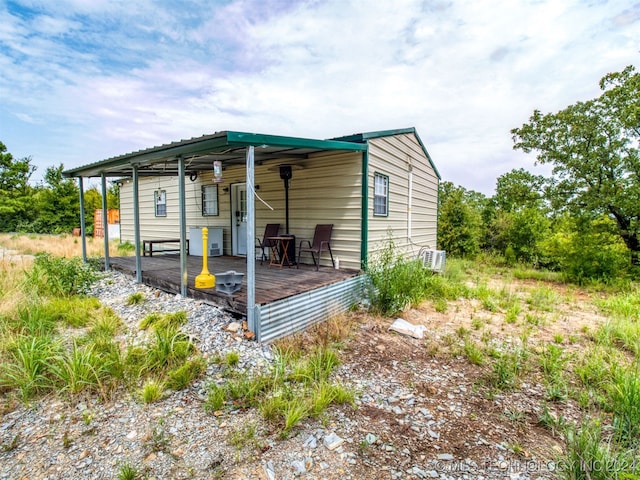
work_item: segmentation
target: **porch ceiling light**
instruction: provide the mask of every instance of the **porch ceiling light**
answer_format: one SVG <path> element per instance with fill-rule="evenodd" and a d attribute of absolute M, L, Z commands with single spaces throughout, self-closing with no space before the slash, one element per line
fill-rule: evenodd
<path fill-rule="evenodd" d="M 213 162 L 213 173 L 214 173 L 213 177 L 214 183 L 220 183 L 224 182 L 223 175 L 222 161 L 217 160 Z"/>

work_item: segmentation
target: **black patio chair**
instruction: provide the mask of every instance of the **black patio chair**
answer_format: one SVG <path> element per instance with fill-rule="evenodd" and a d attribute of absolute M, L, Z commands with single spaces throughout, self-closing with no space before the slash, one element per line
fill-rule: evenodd
<path fill-rule="evenodd" d="M 275 246 L 275 241 L 269 240 L 270 237 L 277 237 L 279 232 L 280 224 L 266 224 L 265 231 L 262 240 L 256 238 L 256 249 L 261 249 L 261 265 L 266 258 L 265 254 L 271 247 Z"/>
<path fill-rule="evenodd" d="M 312 242 L 306 240 L 302 240 L 299 245 L 297 265 L 299 269 L 301 253 L 306 252 L 311 253 L 314 264 L 316 266 L 316 270 L 319 270 L 321 254 L 324 251 L 329 251 L 332 263 L 335 269 L 335 265 L 330 245 L 330 241 L 332 232 L 333 224 L 317 224 L 315 230 L 314 236 Z M 318 260 L 316 264 L 315 254 L 318 254 Z M 305 242 L 307 243 L 308 247 L 302 247 Z"/>

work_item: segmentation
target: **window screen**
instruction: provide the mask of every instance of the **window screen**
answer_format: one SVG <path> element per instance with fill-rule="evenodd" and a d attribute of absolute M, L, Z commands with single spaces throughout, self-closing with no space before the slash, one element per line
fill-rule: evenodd
<path fill-rule="evenodd" d="M 389 178 L 385 175 L 374 173 L 374 215 L 379 216 L 388 216 L 388 196 Z"/>

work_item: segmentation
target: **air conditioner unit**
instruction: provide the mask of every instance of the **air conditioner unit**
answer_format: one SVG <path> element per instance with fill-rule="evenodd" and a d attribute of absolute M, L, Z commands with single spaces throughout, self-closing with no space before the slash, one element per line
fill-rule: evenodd
<path fill-rule="evenodd" d="M 444 270 L 446 261 L 446 252 L 443 250 L 438 250 L 424 248 L 420 250 L 419 256 L 422 260 L 425 267 L 430 269 L 441 274 Z"/>
<path fill-rule="evenodd" d="M 221 256 L 223 255 L 223 228 L 219 227 L 208 227 L 207 252 L 208 257 Z M 202 227 L 190 227 L 189 232 L 189 245 L 190 255 L 195 256 L 203 256 L 204 249 L 202 239 Z"/>

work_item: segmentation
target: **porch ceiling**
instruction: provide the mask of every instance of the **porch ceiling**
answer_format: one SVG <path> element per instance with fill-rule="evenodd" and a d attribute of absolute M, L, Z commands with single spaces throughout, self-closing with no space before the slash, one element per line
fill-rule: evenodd
<path fill-rule="evenodd" d="M 356 142 L 336 140 L 322 140 L 227 131 L 212 134 L 174 142 L 121 155 L 65 171 L 63 175 L 67 177 L 97 177 L 103 174 L 108 177 L 124 177 L 132 175 L 132 166 L 137 165 L 139 176 L 156 176 L 160 175 L 173 176 L 178 174 L 178 157 L 185 159 L 185 167 L 187 175 L 200 171 L 211 169 L 213 160 L 221 160 L 224 165 L 244 164 L 246 160 L 246 147 L 255 146 L 254 158 L 256 163 L 272 160 L 306 159 L 314 154 L 327 151 L 364 151 L 368 146 Z"/>

